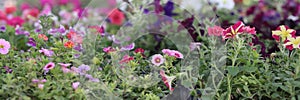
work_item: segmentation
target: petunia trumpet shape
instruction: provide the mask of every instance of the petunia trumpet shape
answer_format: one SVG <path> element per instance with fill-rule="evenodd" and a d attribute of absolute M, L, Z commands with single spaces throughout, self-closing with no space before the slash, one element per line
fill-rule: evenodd
<path fill-rule="evenodd" d="M 300 36 L 293 38 L 288 38 L 285 42 L 285 44 L 284 44 L 287 49 L 291 50 L 297 48 L 299 49 L 300 47 Z"/>
<path fill-rule="evenodd" d="M 173 87 L 172 89 L 172 81 L 177 77 L 173 76 L 168 76 L 166 75 L 164 70 L 160 70 L 160 74 L 164 83 L 169 89 L 171 91 L 175 90 L 174 89 Z"/>

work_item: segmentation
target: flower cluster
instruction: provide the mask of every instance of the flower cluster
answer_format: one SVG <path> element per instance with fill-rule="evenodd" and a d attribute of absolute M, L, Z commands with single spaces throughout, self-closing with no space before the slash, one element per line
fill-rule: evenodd
<path fill-rule="evenodd" d="M 295 35 L 296 33 L 296 31 L 292 29 L 291 30 L 288 26 L 284 25 L 279 26 L 275 31 L 272 31 L 272 35 L 275 40 L 279 42 L 280 40 L 284 42 L 284 45 L 287 49 L 292 50 L 296 48 L 300 48 L 300 37 Z"/>

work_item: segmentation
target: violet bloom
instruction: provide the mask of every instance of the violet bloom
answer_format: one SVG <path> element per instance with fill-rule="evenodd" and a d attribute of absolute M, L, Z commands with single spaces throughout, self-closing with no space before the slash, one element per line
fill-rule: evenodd
<path fill-rule="evenodd" d="M 80 73 L 84 73 L 90 70 L 90 67 L 87 65 L 82 64 L 82 65 L 79 66 L 78 69 Z"/>
<path fill-rule="evenodd" d="M 121 51 L 129 51 L 133 49 L 134 49 L 135 45 L 135 43 L 132 43 L 126 46 L 121 47 Z"/>
<path fill-rule="evenodd" d="M 0 26 L 0 32 L 4 32 L 2 33 L 6 32 L 6 27 L 7 26 L 4 25 Z"/>
<path fill-rule="evenodd" d="M 15 35 L 24 35 L 29 36 L 31 34 L 27 31 L 24 31 L 23 28 L 18 25 L 17 25 L 15 29 Z"/>
<path fill-rule="evenodd" d="M 49 57 L 53 56 L 54 52 L 51 50 L 46 49 L 43 49 L 39 50 L 39 52 L 44 54 L 45 55 Z"/>
<path fill-rule="evenodd" d="M 33 38 L 29 38 L 28 43 L 27 41 L 27 45 L 35 48 L 36 47 L 36 43 L 34 39 Z"/>
<path fill-rule="evenodd" d="M 178 14 L 174 13 L 173 14 L 174 6 L 174 2 L 170 1 L 168 1 L 165 6 L 164 9 L 165 15 L 171 17 Z"/>

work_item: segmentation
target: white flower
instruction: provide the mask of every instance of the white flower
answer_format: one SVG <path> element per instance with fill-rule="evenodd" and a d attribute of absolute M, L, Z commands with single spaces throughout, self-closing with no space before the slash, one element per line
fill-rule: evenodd
<path fill-rule="evenodd" d="M 164 63 L 165 60 L 162 55 L 158 54 L 154 54 L 156 55 L 153 55 L 151 60 L 152 64 L 156 65 L 154 66 L 159 66 Z"/>
<path fill-rule="evenodd" d="M 211 3 L 216 4 L 218 9 L 220 9 L 224 8 L 229 10 L 233 9 L 235 5 L 234 0 L 210 0 Z"/>
<path fill-rule="evenodd" d="M 181 3 L 180 7 L 183 9 L 192 10 L 197 12 L 198 11 L 202 8 L 202 1 L 200 0 L 183 0 Z"/>

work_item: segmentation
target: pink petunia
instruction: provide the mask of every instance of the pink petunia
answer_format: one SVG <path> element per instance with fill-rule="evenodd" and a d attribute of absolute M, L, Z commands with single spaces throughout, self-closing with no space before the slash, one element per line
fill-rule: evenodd
<path fill-rule="evenodd" d="M 165 55 L 172 56 L 178 58 L 183 59 L 184 56 L 183 55 L 181 52 L 174 50 L 167 49 L 163 49 L 162 51 Z"/>
<path fill-rule="evenodd" d="M 46 71 L 48 71 L 54 68 L 55 67 L 55 63 L 51 62 L 49 62 L 49 63 L 45 65 L 43 69 Z"/>
<path fill-rule="evenodd" d="M 134 57 L 128 56 L 130 55 L 125 55 L 119 63 L 122 64 L 123 63 L 127 63 L 132 60 L 134 60 Z"/>
<path fill-rule="evenodd" d="M 0 54 L 5 54 L 3 55 L 8 54 L 9 50 L 11 46 L 9 42 L 3 39 L 0 39 Z"/>
<path fill-rule="evenodd" d="M 251 28 L 250 26 L 247 26 L 243 28 L 244 32 L 247 33 L 255 35 L 256 33 L 255 27 Z"/>
<path fill-rule="evenodd" d="M 210 27 L 206 30 L 208 30 L 208 35 L 211 36 L 221 36 L 224 29 L 219 26 L 213 26 L 215 27 Z"/>
<path fill-rule="evenodd" d="M 72 82 L 72 87 L 75 91 L 77 89 L 80 84 L 80 82 L 75 82 L 73 84 Z"/>
<path fill-rule="evenodd" d="M 44 84 L 38 84 L 38 88 L 43 89 L 44 88 Z"/>
<path fill-rule="evenodd" d="M 43 49 L 39 50 L 39 52 L 44 54 L 45 55 L 49 57 L 53 56 L 54 52 L 51 50 L 46 49 L 42 48 Z"/>
<path fill-rule="evenodd" d="M 165 60 L 162 55 L 158 54 L 154 55 L 153 55 L 151 60 L 152 64 L 156 65 L 154 66 L 159 66 L 164 63 Z"/>
<path fill-rule="evenodd" d="M 171 92 L 172 90 L 173 92 L 174 88 L 172 88 L 172 81 L 177 77 L 173 76 L 168 76 L 166 75 L 164 70 L 160 70 L 160 74 L 164 83 L 168 88 Z"/>
<path fill-rule="evenodd" d="M 107 48 L 103 48 L 103 51 L 107 53 L 108 53 L 112 52 L 117 51 L 111 47 L 105 47 Z"/>

